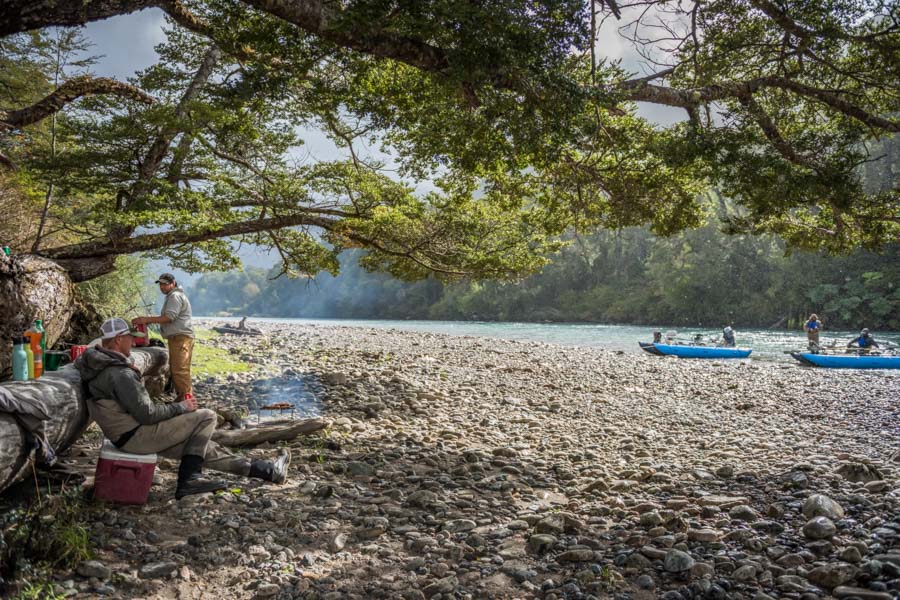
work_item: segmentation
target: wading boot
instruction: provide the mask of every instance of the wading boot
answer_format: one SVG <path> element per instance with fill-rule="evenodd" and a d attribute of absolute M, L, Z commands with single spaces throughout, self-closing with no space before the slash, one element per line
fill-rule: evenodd
<path fill-rule="evenodd" d="M 226 489 L 227 483 L 221 480 L 210 480 L 202 477 L 202 473 L 203 457 L 196 455 L 184 455 L 179 466 L 178 479 L 175 494 L 176 499 L 180 499 L 186 496 L 190 495 L 213 492 Z"/>
<path fill-rule="evenodd" d="M 278 450 L 278 455 L 275 460 L 263 459 L 253 459 L 248 477 L 261 479 L 275 483 L 282 483 L 286 480 L 287 471 L 291 458 L 291 454 L 289 448 L 283 448 Z"/>

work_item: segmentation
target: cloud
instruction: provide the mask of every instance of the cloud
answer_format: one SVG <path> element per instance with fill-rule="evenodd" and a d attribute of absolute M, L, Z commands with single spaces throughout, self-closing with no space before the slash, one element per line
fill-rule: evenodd
<path fill-rule="evenodd" d="M 164 40 L 163 27 L 165 23 L 164 13 L 158 9 L 149 9 L 138 12 L 90 23 L 84 29 L 84 34 L 94 45 L 90 53 L 104 55 L 94 67 L 95 75 L 125 80 L 136 72 L 155 63 L 159 58 L 153 47 Z"/>

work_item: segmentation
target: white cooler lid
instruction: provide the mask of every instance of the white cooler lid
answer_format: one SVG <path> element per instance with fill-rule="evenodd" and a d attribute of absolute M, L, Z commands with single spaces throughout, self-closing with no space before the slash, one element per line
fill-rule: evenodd
<path fill-rule="evenodd" d="M 134 454 L 123 451 L 119 449 L 108 439 L 104 439 L 100 452 L 100 458 L 108 460 L 118 460 L 145 463 L 157 463 L 157 454 Z"/>

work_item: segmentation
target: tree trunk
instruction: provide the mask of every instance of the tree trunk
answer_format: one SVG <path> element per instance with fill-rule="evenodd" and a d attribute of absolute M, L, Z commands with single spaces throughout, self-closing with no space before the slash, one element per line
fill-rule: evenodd
<path fill-rule="evenodd" d="M 25 382 L 5 382 L 0 385 L 13 394 L 17 399 L 43 403 L 50 417 L 44 424 L 47 439 L 52 447 L 58 452 L 65 450 L 81 436 L 90 422 L 79 373 L 73 366 L 68 365 L 57 371 L 48 373 L 38 379 Z M 0 492 L 31 472 L 32 467 L 33 448 L 26 444 L 26 434 L 12 415 L 0 413 Z M 168 354 L 164 348 L 147 348 L 133 350 L 134 363 L 144 375 L 144 381 L 152 395 L 161 392 L 168 373 Z"/>
<path fill-rule="evenodd" d="M 12 337 L 21 336 L 32 324 L 35 319 L 42 319 L 46 337 L 46 347 L 50 348 L 64 333 L 76 309 L 74 285 L 66 271 L 60 266 L 49 260 L 31 255 L 6 256 L 0 253 L 0 379 L 8 378 L 11 373 L 11 363 Z"/>

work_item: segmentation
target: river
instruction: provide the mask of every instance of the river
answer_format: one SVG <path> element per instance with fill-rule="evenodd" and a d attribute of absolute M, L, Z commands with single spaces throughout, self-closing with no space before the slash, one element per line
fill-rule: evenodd
<path fill-rule="evenodd" d="M 248 319 L 248 327 L 255 322 L 297 324 L 316 326 L 338 326 L 380 328 L 459 335 L 463 335 L 544 342 L 557 344 L 596 347 L 633 353 L 640 352 L 638 341 L 651 341 L 653 330 L 668 331 L 675 329 L 670 327 L 589 324 L 581 323 L 542 323 L 400 320 L 338 319 L 295 319 L 254 317 Z M 753 348 L 752 359 L 785 362 L 794 362 L 785 351 L 806 349 L 806 338 L 804 332 L 758 329 L 736 329 L 737 346 Z M 838 346 L 844 346 L 858 332 L 844 331 L 824 331 L 820 341 L 824 346 L 836 341 Z M 679 339 L 687 340 L 696 334 L 712 337 L 720 336 L 721 329 L 695 328 L 677 329 Z M 882 333 L 873 331 L 876 340 L 900 344 L 900 332 Z M 234 323 L 238 318 L 195 317 L 199 320 Z"/>

